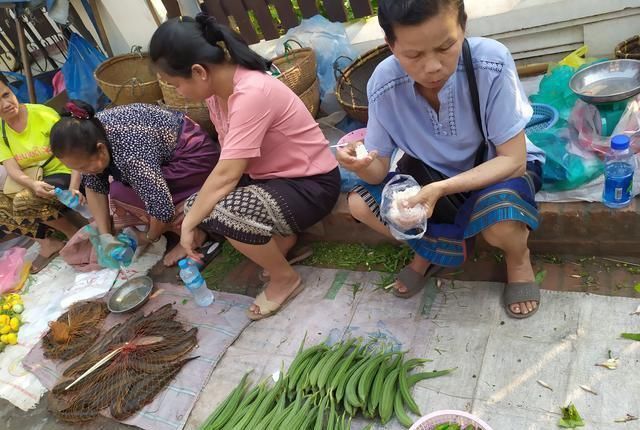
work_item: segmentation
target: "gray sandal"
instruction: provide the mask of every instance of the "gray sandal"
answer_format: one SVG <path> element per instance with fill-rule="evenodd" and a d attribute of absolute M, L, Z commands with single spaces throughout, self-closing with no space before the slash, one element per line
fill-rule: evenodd
<path fill-rule="evenodd" d="M 399 291 L 395 288 L 393 290 L 393 294 L 397 297 L 407 299 L 413 297 L 424 288 L 428 279 L 436 275 L 445 268 L 444 267 L 431 264 L 427 269 L 425 273 L 423 274 L 418 273 L 408 266 L 402 269 L 398 274 L 397 281 L 400 281 L 407 290 L 403 292 Z"/>
<path fill-rule="evenodd" d="M 505 287 L 503 294 L 503 302 L 507 313 L 511 318 L 520 319 L 524 319 L 530 317 L 538 311 L 540 304 L 540 290 L 539 285 L 535 282 L 516 282 L 514 283 L 508 283 Z M 520 313 L 514 313 L 509 306 L 519 303 L 526 302 L 528 301 L 537 302 L 536 308 L 526 314 Z"/>

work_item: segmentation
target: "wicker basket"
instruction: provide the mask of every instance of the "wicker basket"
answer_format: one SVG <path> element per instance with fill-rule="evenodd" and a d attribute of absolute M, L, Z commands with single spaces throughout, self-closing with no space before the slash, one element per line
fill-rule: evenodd
<path fill-rule="evenodd" d="M 316 80 L 312 84 L 306 91 L 299 95 L 299 97 L 304 103 L 307 108 L 314 118 L 316 118 L 318 114 L 320 103 L 320 86 L 319 81 L 316 77 Z"/>
<path fill-rule="evenodd" d="M 640 35 L 637 35 L 626 40 L 622 42 L 616 46 L 615 53 L 616 58 L 625 59 L 633 59 L 640 60 Z"/>
<path fill-rule="evenodd" d="M 391 55 L 389 47 L 385 44 L 365 53 L 343 71 L 340 71 L 336 62 L 333 66 L 337 76 L 336 93 L 337 100 L 348 115 L 352 118 L 361 122 L 366 123 L 368 119 L 368 103 L 366 90 L 367 84 L 375 69 L 382 61 Z"/>
<path fill-rule="evenodd" d="M 291 49 L 289 43 L 294 41 L 287 41 L 285 44 L 285 54 L 273 59 L 272 64 L 282 73 L 276 77 L 284 83 L 298 95 L 302 94 L 309 89 L 317 78 L 317 65 L 315 53 L 311 48 Z"/>
<path fill-rule="evenodd" d="M 95 77 L 100 87 L 114 105 L 120 105 L 138 102 L 147 103 L 154 103 L 163 96 L 157 78 L 151 69 L 148 54 L 138 53 L 132 53 L 111 58 L 102 63 L 95 71 Z"/>

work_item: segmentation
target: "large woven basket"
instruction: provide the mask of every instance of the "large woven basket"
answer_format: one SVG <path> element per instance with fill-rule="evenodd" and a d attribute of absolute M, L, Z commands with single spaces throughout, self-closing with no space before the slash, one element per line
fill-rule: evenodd
<path fill-rule="evenodd" d="M 155 103 L 162 95 L 157 77 L 151 70 L 148 54 L 142 53 L 131 53 L 110 58 L 101 64 L 95 71 L 95 77 L 100 87 L 114 105 L 120 105 L 139 102 L 146 103 Z"/>
<path fill-rule="evenodd" d="M 216 137 L 217 133 L 210 117 L 208 106 L 203 102 L 197 102 L 189 101 L 178 93 L 175 87 L 161 80 L 159 82 L 164 102 L 164 106 L 170 109 L 184 112 L 186 115 L 197 123 L 211 135 Z"/>
<path fill-rule="evenodd" d="M 312 84 L 306 91 L 299 95 L 299 97 L 304 103 L 307 108 L 314 118 L 316 118 L 318 114 L 320 105 L 320 86 L 319 81 L 316 77 L 316 80 Z"/>
<path fill-rule="evenodd" d="M 622 42 L 616 46 L 615 53 L 616 58 L 625 59 L 633 59 L 640 60 L 640 35 L 636 35 Z"/>
<path fill-rule="evenodd" d="M 337 80 L 336 89 L 336 96 L 338 101 L 347 114 L 352 118 L 361 122 L 366 123 L 368 119 L 368 102 L 366 90 L 367 84 L 375 69 L 382 61 L 391 55 L 389 47 L 385 44 L 365 53 L 343 71 L 339 69 L 337 62 L 334 65 Z"/>
<path fill-rule="evenodd" d="M 272 63 L 281 73 L 276 77 L 284 83 L 298 95 L 300 95 L 309 89 L 315 81 L 317 77 L 317 65 L 315 53 L 311 48 L 292 49 L 290 43 L 295 41 L 287 41 L 285 44 L 285 54 L 273 59 Z"/>

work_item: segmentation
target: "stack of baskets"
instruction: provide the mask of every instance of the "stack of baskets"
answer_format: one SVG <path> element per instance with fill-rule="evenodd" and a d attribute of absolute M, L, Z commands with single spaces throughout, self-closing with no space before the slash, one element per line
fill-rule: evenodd
<path fill-rule="evenodd" d="M 161 89 L 164 106 L 172 110 L 182 111 L 190 118 L 197 123 L 208 133 L 213 137 L 217 137 L 217 133 L 213 124 L 210 118 L 208 107 L 204 102 L 192 102 L 187 100 L 178 93 L 175 87 L 161 80 L 160 79 L 159 84 Z"/>
<path fill-rule="evenodd" d="M 382 61 L 391 55 L 389 47 L 385 44 L 365 53 L 343 71 L 340 70 L 337 63 L 334 66 L 337 81 L 336 86 L 336 97 L 339 103 L 348 115 L 352 118 L 366 124 L 368 119 L 368 102 L 366 89 L 367 84 L 375 69 Z"/>
<path fill-rule="evenodd" d="M 148 54 L 137 50 L 129 54 L 116 56 L 106 60 L 95 70 L 95 77 L 98 84 L 107 97 L 111 100 L 113 105 L 121 105 L 133 103 L 155 103 L 162 95 L 157 77 L 152 71 Z"/>
<path fill-rule="evenodd" d="M 631 59 L 640 60 L 640 35 L 636 35 L 622 42 L 616 46 L 615 52 L 616 58 L 623 59 Z"/>
<path fill-rule="evenodd" d="M 306 48 L 292 49 L 291 44 L 294 40 L 289 40 L 284 43 L 285 49 L 285 54 L 276 58 L 272 59 L 272 63 L 280 73 L 277 78 L 287 85 L 304 103 L 307 108 L 314 118 L 318 115 L 320 100 L 320 88 L 319 81 L 317 77 L 317 65 L 315 53 L 311 48 Z"/>

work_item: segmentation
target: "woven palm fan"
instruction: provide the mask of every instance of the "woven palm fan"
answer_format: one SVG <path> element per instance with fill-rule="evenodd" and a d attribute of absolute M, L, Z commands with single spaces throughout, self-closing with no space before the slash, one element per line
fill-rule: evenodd
<path fill-rule="evenodd" d="M 633 59 L 640 60 L 640 35 L 636 35 L 622 42 L 616 46 L 615 52 L 616 58 L 625 59 Z"/>
<path fill-rule="evenodd" d="M 368 102 L 366 89 L 367 84 L 375 69 L 382 61 L 391 55 L 390 48 L 385 44 L 365 53 L 343 71 L 341 71 L 338 62 L 339 58 L 334 64 L 334 70 L 337 82 L 336 87 L 336 96 L 338 101 L 347 114 L 352 118 L 364 123 L 368 121 Z"/>

